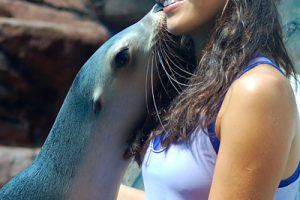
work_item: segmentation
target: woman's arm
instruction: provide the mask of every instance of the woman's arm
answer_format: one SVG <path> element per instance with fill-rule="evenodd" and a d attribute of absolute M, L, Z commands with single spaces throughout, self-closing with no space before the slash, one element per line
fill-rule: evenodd
<path fill-rule="evenodd" d="M 145 200 L 145 195 L 143 191 L 137 189 L 124 185 L 121 184 L 120 187 L 117 200 Z"/>
<path fill-rule="evenodd" d="M 223 103 L 224 107 L 223 112 L 219 118 L 220 126 L 219 132 L 221 141 L 212 184 L 209 199 L 210 200 L 272 200 L 284 172 L 295 131 L 298 117 L 297 110 L 294 100 L 294 96 L 287 79 L 272 69 L 268 66 L 262 66 L 252 70 L 233 83 Z"/>

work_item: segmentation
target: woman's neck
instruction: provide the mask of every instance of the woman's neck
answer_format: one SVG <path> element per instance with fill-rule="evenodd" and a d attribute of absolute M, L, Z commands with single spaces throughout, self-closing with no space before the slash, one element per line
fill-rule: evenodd
<path fill-rule="evenodd" d="M 207 44 L 209 37 L 210 39 L 212 29 L 214 26 L 214 24 L 212 23 L 208 23 L 207 25 L 203 26 L 196 30 L 190 33 L 189 35 L 192 39 L 194 43 L 196 57 L 197 59 L 197 63 L 200 61 L 203 55 L 203 51 Z"/>
<path fill-rule="evenodd" d="M 204 35 L 199 35 L 201 36 L 192 36 L 192 39 L 194 43 L 195 49 L 195 55 L 197 59 L 197 64 L 200 61 L 203 55 L 203 51 L 206 45 L 207 39 Z"/>

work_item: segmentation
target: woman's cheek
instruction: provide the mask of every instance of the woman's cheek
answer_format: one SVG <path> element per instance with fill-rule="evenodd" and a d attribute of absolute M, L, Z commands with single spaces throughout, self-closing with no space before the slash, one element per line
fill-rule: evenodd
<path fill-rule="evenodd" d="M 202 16 L 192 15 L 193 14 L 189 15 L 185 14 L 186 15 L 178 15 L 168 18 L 167 19 L 167 27 L 169 32 L 175 35 L 179 35 L 188 34 L 195 32 L 195 30 L 199 30 L 205 23 L 201 17 Z"/>

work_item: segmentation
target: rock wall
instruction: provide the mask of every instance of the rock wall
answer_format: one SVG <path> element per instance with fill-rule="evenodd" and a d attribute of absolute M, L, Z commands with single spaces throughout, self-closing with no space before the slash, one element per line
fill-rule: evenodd
<path fill-rule="evenodd" d="M 39 149 L 35 148 L 30 148 L 10 147 L 1 147 L 0 145 L 0 187 L 9 180 L 29 165 L 35 157 L 36 155 L 39 151 Z"/>

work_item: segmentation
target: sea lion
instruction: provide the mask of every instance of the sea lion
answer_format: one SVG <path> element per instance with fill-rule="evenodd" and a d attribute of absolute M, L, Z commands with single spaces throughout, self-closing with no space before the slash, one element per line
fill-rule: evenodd
<path fill-rule="evenodd" d="M 112 200 L 116 198 L 120 182 L 129 161 L 123 158 L 127 139 L 145 117 L 146 111 L 146 94 L 152 92 L 153 87 L 146 83 L 151 74 L 155 77 L 155 73 L 147 72 L 153 56 L 152 50 L 158 33 L 163 22 L 164 15 L 159 5 L 155 5 L 149 13 L 141 20 L 113 37 L 100 47 L 84 65 L 75 78 L 56 119 L 47 139 L 40 152 L 32 164 L 3 187 L 0 192 L 0 199 L 11 200 L 60 200 L 64 199 L 97 200 Z"/>

